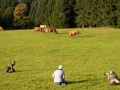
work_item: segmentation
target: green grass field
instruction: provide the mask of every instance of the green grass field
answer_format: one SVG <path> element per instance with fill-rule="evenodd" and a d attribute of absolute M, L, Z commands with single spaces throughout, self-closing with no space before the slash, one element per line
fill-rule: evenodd
<path fill-rule="evenodd" d="M 75 36 L 73 37 L 68 37 L 67 34 L 70 30 L 74 29 L 57 29 L 59 33 L 60 34 L 48 33 L 33 33 L 33 30 L 6 30 L 2 32 L 1 30 L 0 34 L 0 90 L 118 90 L 120 89 L 120 85 L 115 85 L 111 86 L 107 79 L 107 76 L 103 75 L 104 72 L 109 72 L 110 70 L 114 70 L 120 79 L 120 70 L 119 66 L 120 62 L 120 30 L 118 29 L 104 28 L 95 28 L 83 29 L 78 28 L 74 30 L 78 30 L 82 33 L 77 37 Z M 52 75 L 53 73 L 61 63 L 64 67 L 64 71 L 66 75 L 66 80 L 69 84 L 66 86 L 60 86 L 54 85 Z M 15 68 L 16 72 L 14 73 L 5 73 L 3 72 L 6 65 L 13 60 L 17 61 L 16 62 Z M 50 62 L 47 66 L 47 61 L 51 61 Z"/>

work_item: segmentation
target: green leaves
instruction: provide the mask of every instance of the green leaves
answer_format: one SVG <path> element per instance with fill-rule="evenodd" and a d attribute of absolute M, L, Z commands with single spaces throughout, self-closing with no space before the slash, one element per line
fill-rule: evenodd
<path fill-rule="evenodd" d="M 119 25 L 119 21 L 120 13 L 119 15 L 120 7 L 120 1 L 118 0 L 77 0 L 18 0 L 0 0 L 0 25 L 7 28 L 11 26 L 11 21 L 13 24 L 15 29 L 16 28 L 28 28 L 29 25 L 29 28 L 33 28 L 34 26 L 38 26 L 41 24 L 46 24 L 48 27 L 61 28 L 88 27 L 99 27 L 103 26 L 120 27 Z M 20 7 L 19 4 L 26 4 L 26 6 Z M 12 9 L 11 12 L 10 13 L 10 7 L 13 9 L 15 9 L 15 12 L 14 13 Z M 14 15 L 14 19 L 10 19 L 11 15 Z M 19 8 L 16 7 L 17 4 Z M 6 20 L 7 18 L 7 22 Z M 28 21 L 29 19 L 29 23 Z"/>

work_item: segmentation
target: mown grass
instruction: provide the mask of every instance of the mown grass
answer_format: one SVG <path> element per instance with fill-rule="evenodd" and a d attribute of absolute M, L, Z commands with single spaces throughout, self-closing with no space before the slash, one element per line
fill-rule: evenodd
<path fill-rule="evenodd" d="M 82 29 L 78 28 L 78 30 L 82 33 L 77 37 L 68 37 L 67 34 L 69 31 L 74 29 L 57 29 L 59 33 L 60 34 L 46 33 L 33 33 L 33 30 L 8 30 L 1 32 L 0 33 L 0 73 L 0 90 L 62 90 L 115 90 L 119 90 L 120 86 L 116 85 L 110 86 L 108 80 L 107 82 L 107 77 L 102 74 L 111 70 L 114 70 L 117 74 L 120 79 L 119 65 L 120 61 L 119 54 L 120 56 L 120 30 L 118 29 L 102 28 L 103 29 L 97 28 Z M 52 77 L 51 77 L 53 73 L 61 63 L 64 67 L 64 69 L 66 76 L 66 80 L 68 81 L 68 85 L 66 86 L 58 86 L 54 85 Z M 13 60 L 17 61 L 16 62 L 16 67 L 15 65 L 16 72 L 14 73 L 4 73 L 3 71 L 8 62 L 12 61 Z M 46 65 L 47 61 L 50 61 L 50 63 Z"/>

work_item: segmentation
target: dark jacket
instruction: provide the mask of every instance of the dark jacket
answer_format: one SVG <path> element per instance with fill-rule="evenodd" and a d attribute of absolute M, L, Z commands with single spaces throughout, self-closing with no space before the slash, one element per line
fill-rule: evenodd
<path fill-rule="evenodd" d="M 9 63 L 5 68 L 4 72 L 11 72 L 9 73 L 14 72 L 15 72 L 14 68 L 12 67 L 15 66 L 11 63 Z"/>

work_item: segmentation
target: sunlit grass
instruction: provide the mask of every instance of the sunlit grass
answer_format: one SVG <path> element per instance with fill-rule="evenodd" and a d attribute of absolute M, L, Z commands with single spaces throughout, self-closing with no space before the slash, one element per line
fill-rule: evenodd
<path fill-rule="evenodd" d="M 67 34 L 70 30 L 75 30 L 73 29 L 57 29 L 59 33 L 60 34 L 48 33 L 34 33 L 33 30 L 7 30 L 3 32 L 0 32 L 0 60 L 1 58 L 0 63 L 1 63 L 0 68 L 1 73 L 0 74 L 0 90 L 62 90 L 114 90 L 118 90 L 120 86 L 110 86 L 108 81 L 107 80 L 107 76 L 104 76 L 103 73 L 114 69 L 117 74 L 119 78 L 120 77 L 119 68 L 120 58 L 119 60 L 120 50 L 120 30 L 118 29 L 112 29 L 106 28 L 102 29 L 98 28 L 82 29 L 78 28 L 78 30 L 82 33 L 77 37 L 68 37 Z M 65 86 L 58 86 L 54 85 L 53 80 L 51 76 L 60 64 L 64 65 L 64 69 L 66 76 L 66 80 L 68 81 L 68 85 L 64 87 Z M 16 62 L 16 67 L 15 65 L 16 72 L 11 74 L 7 73 L 7 74 L 3 72 L 4 69 L 8 62 L 12 61 L 13 60 L 17 61 Z M 47 61 L 50 61 L 50 63 L 46 65 Z"/>

